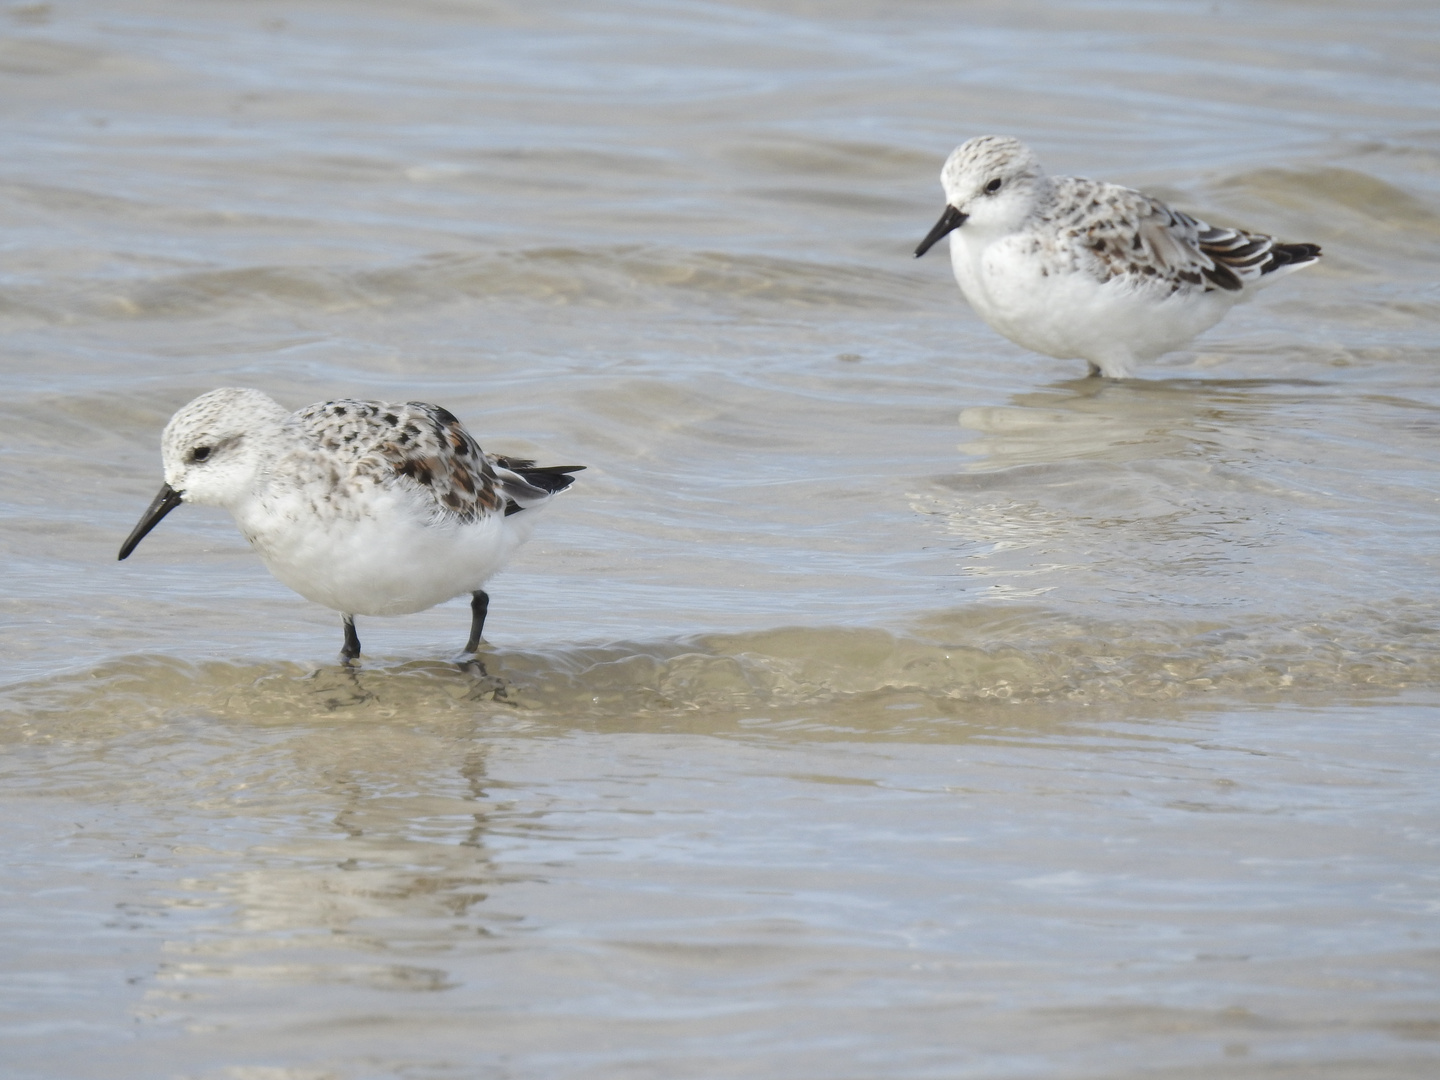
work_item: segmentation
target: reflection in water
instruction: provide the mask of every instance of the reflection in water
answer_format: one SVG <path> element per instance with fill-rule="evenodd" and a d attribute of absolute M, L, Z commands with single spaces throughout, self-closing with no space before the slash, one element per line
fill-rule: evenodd
<path fill-rule="evenodd" d="M 934 478 L 939 493 L 916 503 L 916 510 L 939 517 L 946 532 L 962 542 L 963 573 L 996 600 L 1044 597 L 1047 602 L 1093 610 L 1101 604 L 1116 616 L 1127 609 L 1239 613 L 1327 621 L 1354 607 L 1354 581 L 1371 579 L 1382 592 L 1366 599 L 1429 612 L 1428 569 L 1369 529 L 1356 528 L 1380 486 L 1393 486 L 1384 473 L 1372 473 L 1371 488 L 1347 491 L 1334 481 L 1354 456 L 1353 441 L 1315 430 L 1310 416 L 1328 407 L 1393 412 L 1393 405 L 1353 400 L 1343 388 L 1304 380 L 1125 382 L 1082 380 L 1016 396 L 1011 406 L 967 408 L 960 422 L 976 435 L 960 448 L 970 457 L 962 473 Z M 1397 471 L 1427 469 L 1432 450 L 1414 436 L 1394 439 L 1388 449 Z M 1390 514 L 1425 514 L 1429 493 L 1395 481 Z"/>
<path fill-rule="evenodd" d="M 1063 381 L 1049 387 L 1014 395 L 1010 406 L 971 407 L 961 411 L 960 425 L 978 436 L 960 448 L 978 459 L 966 471 L 988 473 L 1023 465 L 1054 465 L 1091 457 L 1118 462 L 1202 456 L 1216 463 L 1250 462 L 1273 432 L 1275 414 L 1314 401 L 1315 394 L 1297 392 L 1322 389 L 1327 384 L 1309 380 L 1210 380 L 1188 379 L 1111 381 L 1094 377 Z"/>
<path fill-rule="evenodd" d="M 223 718 L 89 735 L 73 730 L 43 749 L 49 777 L 91 778 L 90 802 L 167 825 L 169 844 L 148 849 L 143 881 L 128 880 L 123 847 L 66 834 L 61 848 L 87 842 L 105 897 L 134 897 L 125 926 L 84 933 L 87 948 L 118 934 L 129 957 L 131 1039 L 106 1067 L 145 1076 L 147 1044 L 200 1077 L 294 1076 L 318 1058 L 330 1075 L 470 1075 L 482 1064 L 500 1075 L 613 1074 L 612 1057 L 673 1066 L 736 1057 L 749 1074 L 820 1061 L 833 1076 L 856 1051 L 889 1057 L 897 1030 L 926 1053 L 919 1076 L 978 1046 L 1000 1059 L 1040 1024 L 1044 1056 L 1080 1057 L 1118 1040 L 1182 1061 L 1214 1055 L 1211 1039 L 1243 1040 L 1265 1060 L 1298 1046 L 1318 1059 L 1392 1031 L 1413 1039 L 1430 967 L 1417 941 L 1433 929 L 1423 864 L 1426 839 L 1406 831 L 1433 810 L 1433 787 L 1334 707 L 1231 712 L 1191 705 L 1144 714 L 971 705 L 942 718 L 925 695 L 890 694 L 857 709 L 816 712 L 840 725 L 827 736 L 760 713 L 739 724 L 696 709 L 663 732 L 615 716 L 609 731 L 560 713 L 533 723 L 505 713 L 374 715 L 418 674 L 370 671 L 375 698 L 305 723 Z M 1338 1026 L 1333 1011 L 1336 965 L 1366 988 Z M 1392 736 L 1423 741 L 1426 709 L 1384 712 Z M 161 783 L 137 783 L 142 764 L 168 753 L 176 765 Z M 862 659 L 878 643 L 859 641 L 836 653 Z M 1384 916 L 1357 930 L 1357 904 Z M 1154 985 L 1180 986 L 1156 1004 Z M 1381 805 L 1357 814 L 1356 794 Z"/>
<path fill-rule="evenodd" d="M 147 982 L 147 1012 L 152 1022 L 183 1020 L 192 1007 L 185 1003 L 214 997 L 227 983 L 242 986 L 247 995 L 294 986 L 348 986 L 387 992 L 443 991 L 458 985 L 446 970 L 444 958 L 460 941 L 491 936 L 491 923 L 510 924 L 515 918 L 481 909 L 503 874 L 497 868 L 486 840 L 494 807 L 485 770 L 485 750 L 475 725 L 463 725 L 439 738 L 366 722 L 357 732 L 330 725 L 286 738 L 264 773 L 248 777 L 227 800 L 240 834 L 248 838 L 243 869 L 225 869 L 180 883 L 170 904 L 188 914 L 182 935 L 164 944 L 165 959 Z M 384 959 L 398 951 L 408 957 L 433 957 L 426 965 Z M 344 707 L 356 709 L 376 699 L 369 694 Z"/>

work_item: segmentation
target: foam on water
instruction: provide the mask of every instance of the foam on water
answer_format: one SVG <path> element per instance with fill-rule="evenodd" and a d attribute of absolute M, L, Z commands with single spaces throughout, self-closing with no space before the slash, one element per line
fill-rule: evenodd
<path fill-rule="evenodd" d="M 1372 701 L 1410 691 L 1440 691 L 1440 619 L 1432 608 L 1402 606 L 1341 611 L 1299 624 L 1259 616 L 1223 621 L 1098 623 L 1038 608 L 977 606 L 927 617 L 907 635 L 875 630 L 803 627 L 675 640 L 562 649 L 485 651 L 477 663 L 379 658 L 355 670 L 246 662 L 188 661 L 168 656 L 130 656 L 59 677 L 25 681 L 0 689 L 10 739 L 99 738 L 143 724 L 190 716 L 281 724 L 329 714 L 338 719 L 443 722 L 444 716 L 513 714 L 560 729 L 595 725 L 604 730 L 757 731 L 756 724 L 866 738 L 967 739 L 969 722 L 1002 722 L 994 707 L 1047 706 L 1059 717 L 1081 705 L 1142 714 L 1161 702 L 1183 705 Z"/>

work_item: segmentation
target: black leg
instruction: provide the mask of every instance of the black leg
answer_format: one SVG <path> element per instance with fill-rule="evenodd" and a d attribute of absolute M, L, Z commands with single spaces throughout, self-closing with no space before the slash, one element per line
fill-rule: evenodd
<path fill-rule="evenodd" d="M 344 644 L 342 648 L 341 659 L 347 663 L 358 658 L 361 652 L 361 648 L 355 628 L 353 616 L 347 614 L 342 616 L 345 636 Z"/>
<path fill-rule="evenodd" d="M 489 598 L 487 593 L 482 590 L 477 590 L 472 595 L 472 627 L 470 637 L 464 649 L 465 653 L 474 653 L 478 648 L 481 641 L 488 608 Z"/>

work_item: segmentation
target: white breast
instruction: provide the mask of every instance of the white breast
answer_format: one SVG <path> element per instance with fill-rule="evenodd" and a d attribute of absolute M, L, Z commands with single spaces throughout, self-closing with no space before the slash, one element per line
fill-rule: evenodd
<path fill-rule="evenodd" d="M 396 615 L 417 612 L 481 588 L 527 537 L 537 510 L 507 517 L 497 512 L 468 523 L 432 524 L 401 492 L 374 490 L 356 513 L 319 514 L 303 493 L 296 492 L 262 504 L 257 500 L 235 510 L 236 521 L 276 578 L 310 600 L 350 615 Z"/>
<path fill-rule="evenodd" d="M 1216 291 L 1171 292 L 1165 287 L 1115 278 L 1105 282 L 1063 260 L 1036 252 L 1037 237 L 1023 232 L 991 239 L 978 232 L 968 236 L 963 226 L 951 234 L 951 260 L 956 280 L 971 307 L 994 329 L 1021 346 L 1059 359 L 1083 358 L 1110 377 L 1126 377 L 1137 364 L 1187 344 L 1196 335 L 1216 323 L 1235 302 L 1235 295 Z"/>

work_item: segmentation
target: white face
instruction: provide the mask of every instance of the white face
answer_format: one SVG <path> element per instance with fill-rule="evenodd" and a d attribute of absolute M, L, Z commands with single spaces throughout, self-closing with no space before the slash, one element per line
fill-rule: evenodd
<path fill-rule="evenodd" d="M 228 507 L 253 490 L 255 478 L 288 413 L 269 397 L 255 390 L 225 388 L 202 395 L 175 414 L 162 435 L 162 450 L 166 482 L 189 503 Z"/>
<path fill-rule="evenodd" d="M 1040 188 L 1046 183 L 1044 171 L 1030 149 L 1016 139 L 1000 136 L 981 136 L 964 143 L 951 154 L 942 171 L 941 179 L 948 204 L 966 216 L 961 228 L 1010 230 L 1020 225 L 1033 208 Z"/>

